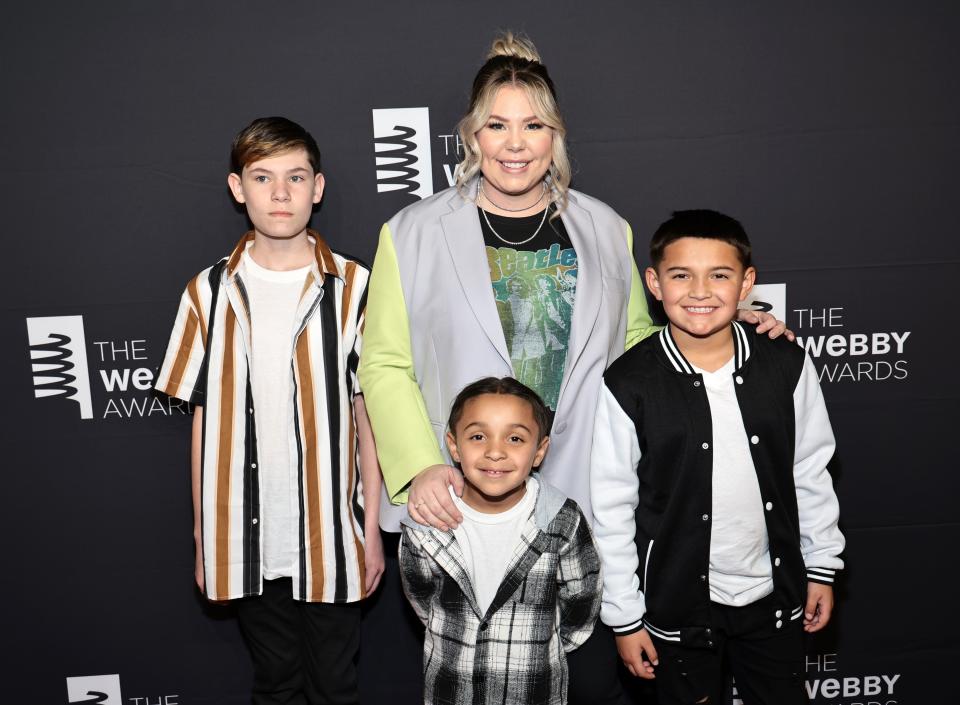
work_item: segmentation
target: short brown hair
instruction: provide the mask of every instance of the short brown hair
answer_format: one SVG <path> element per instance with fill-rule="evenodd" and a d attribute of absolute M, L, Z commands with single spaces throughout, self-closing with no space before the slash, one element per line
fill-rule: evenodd
<path fill-rule="evenodd" d="M 231 153 L 231 172 L 239 175 L 244 167 L 256 161 L 299 148 L 304 149 L 315 174 L 321 173 L 321 155 L 316 142 L 310 133 L 298 124 L 284 117 L 265 117 L 256 119 L 238 133 L 233 142 Z"/>
<path fill-rule="evenodd" d="M 448 427 L 451 433 L 456 434 L 456 426 L 461 418 L 466 404 L 469 400 L 486 394 L 507 395 L 518 397 L 529 404 L 535 421 L 538 427 L 538 442 L 550 434 L 550 412 L 538 394 L 533 390 L 512 377 L 486 377 L 471 383 L 461 390 L 453 402 L 448 422 Z"/>

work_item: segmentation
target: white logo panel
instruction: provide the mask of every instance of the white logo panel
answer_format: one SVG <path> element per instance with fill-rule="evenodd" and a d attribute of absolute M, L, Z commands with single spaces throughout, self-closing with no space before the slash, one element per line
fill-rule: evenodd
<path fill-rule="evenodd" d="M 66 677 L 68 702 L 77 705 L 122 705 L 122 700 L 119 674 L 108 675 L 73 677 Z"/>
<path fill-rule="evenodd" d="M 59 396 L 78 402 L 81 419 L 92 419 L 92 404 L 83 321 L 83 316 L 56 316 L 52 317 L 35 317 L 26 319 L 32 366 L 34 392 L 36 398 Z"/>
<path fill-rule="evenodd" d="M 746 300 L 740 304 L 739 308 L 749 310 L 768 312 L 782 322 L 787 320 L 786 299 L 786 283 L 776 283 L 774 284 L 758 284 L 754 286 Z"/>
<path fill-rule="evenodd" d="M 372 109 L 377 172 L 377 189 L 379 193 L 397 191 L 409 193 L 422 199 L 433 194 L 433 182 L 429 119 L 429 107 L 414 108 Z"/>

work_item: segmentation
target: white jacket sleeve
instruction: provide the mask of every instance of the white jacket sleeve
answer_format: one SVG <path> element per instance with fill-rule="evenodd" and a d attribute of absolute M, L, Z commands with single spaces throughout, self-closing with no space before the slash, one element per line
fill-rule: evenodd
<path fill-rule="evenodd" d="M 810 358 L 806 356 L 803 369 L 794 393 L 796 436 L 794 463 L 794 479 L 797 495 L 801 548 L 809 581 L 829 584 L 833 583 L 836 570 L 843 568 L 843 561 L 839 556 L 845 545 L 845 540 L 838 527 L 839 506 L 827 465 L 834 453 L 835 441 L 815 367 Z"/>
<path fill-rule="evenodd" d="M 596 418 L 590 471 L 592 507 L 594 516 L 594 534 L 601 558 L 603 579 L 603 591 L 600 616 L 602 621 L 618 633 L 630 633 L 642 627 L 642 619 L 646 610 L 638 574 L 639 560 L 635 539 L 636 532 L 635 513 L 639 501 L 638 494 L 639 482 L 636 470 L 641 454 L 634 424 L 605 385 L 601 387 Z"/>

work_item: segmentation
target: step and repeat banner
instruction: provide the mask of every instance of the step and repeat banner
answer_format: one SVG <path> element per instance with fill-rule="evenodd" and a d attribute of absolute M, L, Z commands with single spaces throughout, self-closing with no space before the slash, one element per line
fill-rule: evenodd
<path fill-rule="evenodd" d="M 957 608 L 960 476 L 957 445 L 959 333 L 953 299 L 960 276 L 958 225 L 960 142 L 960 6 L 947 2 L 754 3 L 578 2 L 395 3 L 233 2 L 75 3 L 38 1 L 6 9 L 0 48 L 3 233 L 2 364 L 3 555 L 4 701 L 48 705 L 232 705 L 249 702 L 250 664 L 231 606 L 209 605 L 195 590 L 188 454 L 192 407 L 150 392 L 187 278 L 226 254 L 248 225 L 226 189 L 232 135 L 256 116 L 285 115 L 308 127 L 321 145 L 328 190 L 312 221 L 334 247 L 371 262 L 379 226 L 398 209 L 450 186 L 461 149 L 455 129 L 475 74 L 497 29 L 523 30 L 536 42 L 558 88 L 569 131 L 576 187 L 611 204 L 632 224 L 641 267 L 651 231 L 675 209 L 713 207 L 740 218 L 753 239 L 760 276 L 756 303 L 786 320 L 816 363 L 839 443 L 833 470 L 848 547 L 834 622 L 808 643 L 807 691 L 817 705 L 927 705 L 956 702 L 960 622 Z M 384 585 L 365 607 L 361 664 L 363 702 L 413 705 L 420 698 L 420 633 L 403 600 L 392 555 Z M 654 703 L 649 691 L 636 687 L 636 702 Z"/>

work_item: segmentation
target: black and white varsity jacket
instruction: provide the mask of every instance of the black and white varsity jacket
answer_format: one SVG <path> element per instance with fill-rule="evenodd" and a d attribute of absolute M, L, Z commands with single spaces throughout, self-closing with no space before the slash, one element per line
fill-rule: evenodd
<path fill-rule="evenodd" d="M 711 531 L 713 452 L 711 412 L 703 380 L 679 351 L 668 327 L 626 352 L 606 372 L 600 394 L 590 470 L 595 536 L 601 555 L 604 579 L 601 619 L 618 634 L 629 634 L 645 627 L 655 637 L 689 646 L 712 647 L 708 577 Z M 770 618 L 778 629 L 803 615 L 807 581 L 832 584 L 845 542 L 838 528 L 838 502 L 826 466 L 836 448 L 815 368 L 801 347 L 786 340 L 757 336 L 753 327 L 734 322 L 735 360 L 734 383 L 764 506 L 774 586 Z"/>

